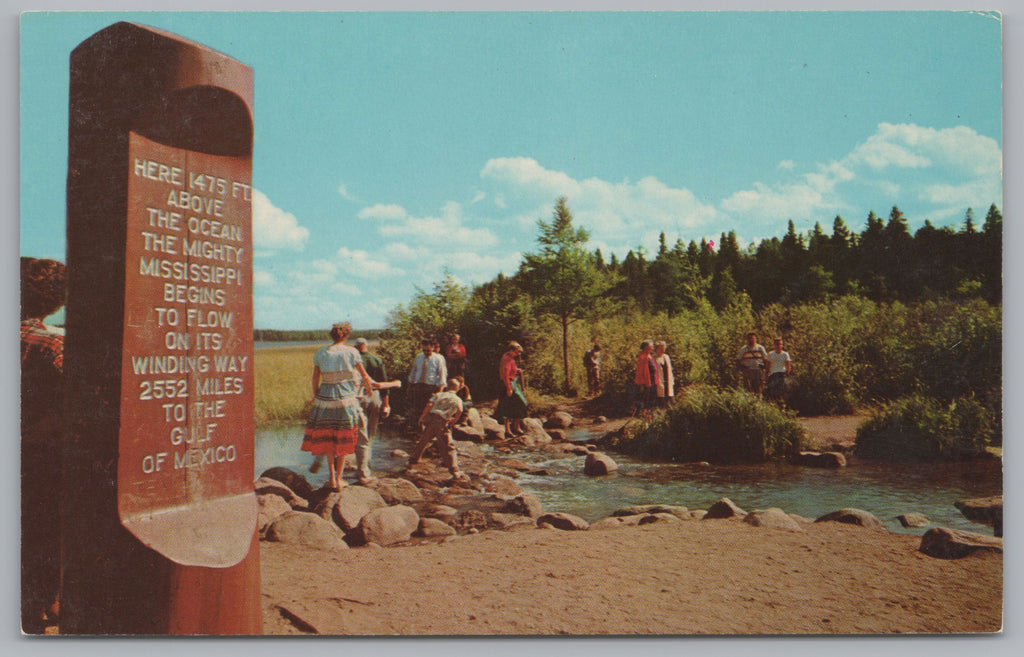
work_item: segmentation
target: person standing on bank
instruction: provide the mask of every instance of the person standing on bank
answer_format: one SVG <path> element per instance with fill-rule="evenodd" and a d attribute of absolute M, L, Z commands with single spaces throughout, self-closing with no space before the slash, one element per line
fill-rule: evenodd
<path fill-rule="evenodd" d="M 512 437 L 524 434 L 526 429 L 522 420 L 527 416 L 528 402 L 522 389 L 522 371 L 519 367 L 516 359 L 523 353 L 523 348 L 518 342 L 512 341 L 508 343 L 499 365 L 499 378 L 502 385 L 501 396 L 498 402 L 495 413 L 495 419 L 504 423 L 506 437 Z"/>
<path fill-rule="evenodd" d="M 600 394 L 601 347 L 595 342 L 592 348 L 584 354 L 583 361 L 587 377 L 588 389 L 588 394 L 592 396 Z"/>
<path fill-rule="evenodd" d="M 666 352 L 668 344 L 664 341 L 659 341 L 655 343 L 654 360 L 658 368 L 659 377 L 656 387 L 656 393 L 657 401 L 660 406 L 666 406 L 674 399 L 674 378 L 671 360 Z"/>
<path fill-rule="evenodd" d="M 44 634 L 47 624 L 55 624 L 60 586 L 60 486 L 62 439 L 64 431 L 63 331 L 43 324 L 43 320 L 56 312 L 65 304 L 66 286 L 66 266 L 59 261 L 21 257 L 21 600 L 22 630 L 27 634 Z"/>
<path fill-rule="evenodd" d="M 451 342 L 445 347 L 444 356 L 446 362 L 447 374 L 450 378 L 461 377 L 464 379 L 466 375 L 467 353 L 465 345 L 460 342 L 460 336 L 457 332 L 451 335 Z"/>
<path fill-rule="evenodd" d="M 751 331 L 747 336 L 747 344 L 743 346 L 737 354 L 736 365 L 742 376 L 746 390 L 755 394 L 760 397 L 762 393 L 764 378 L 763 372 L 768 354 L 765 348 L 757 342 L 757 334 Z"/>
<path fill-rule="evenodd" d="M 780 405 L 785 405 L 786 387 L 786 380 L 792 371 L 792 361 L 789 353 L 783 350 L 783 338 L 774 338 L 774 350 L 767 354 L 768 371 L 767 388 L 767 397 Z"/>
<path fill-rule="evenodd" d="M 636 397 L 634 401 L 634 412 L 649 408 L 653 405 L 660 378 L 658 368 L 653 355 L 655 343 L 651 340 L 644 340 L 641 344 L 641 351 L 638 356 L 634 378 L 635 391 Z"/>
<path fill-rule="evenodd" d="M 362 406 L 367 422 L 367 429 L 365 433 L 360 435 L 355 448 L 356 461 L 359 483 L 364 486 L 374 480 L 370 468 L 370 464 L 372 453 L 372 444 L 377 435 L 379 422 L 390 415 L 389 394 L 387 387 L 373 391 L 370 395 L 361 397 Z M 361 337 L 355 340 L 355 347 L 360 355 L 363 366 L 370 378 L 377 382 L 387 381 L 386 369 L 382 358 L 368 351 L 368 341 Z"/>
<path fill-rule="evenodd" d="M 350 322 L 343 322 L 332 326 L 330 333 L 333 344 L 319 349 L 314 357 L 314 365 L 311 383 L 314 398 L 307 403 L 313 406 L 305 428 L 301 449 L 317 456 L 327 455 L 330 469 L 330 490 L 337 490 L 346 485 L 342 479 L 345 457 L 355 451 L 357 442 L 367 442 L 367 420 L 360 403 L 360 393 L 372 394 L 376 386 L 364 367 L 359 351 L 344 343 L 352 329 Z"/>

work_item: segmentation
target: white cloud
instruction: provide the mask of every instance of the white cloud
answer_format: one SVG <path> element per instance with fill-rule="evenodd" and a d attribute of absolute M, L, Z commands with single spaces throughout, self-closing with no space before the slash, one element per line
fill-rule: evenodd
<path fill-rule="evenodd" d="M 382 225 L 379 229 L 381 235 L 387 237 L 400 237 L 414 239 L 421 244 L 446 248 L 462 245 L 481 248 L 495 245 L 498 241 L 494 234 L 486 228 L 471 228 L 465 225 L 462 208 L 458 202 L 447 202 L 437 217 L 418 217 L 408 216 L 401 222 Z"/>
<path fill-rule="evenodd" d="M 354 250 L 342 246 L 337 253 L 339 267 L 349 274 L 363 278 L 405 274 L 403 270 L 393 267 L 385 261 L 372 258 L 368 252 L 361 250 Z"/>
<path fill-rule="evenodd" d="M 788 170 L 793 170 L 795 167 L 795 162 L 792 160 L 782 160 L 777 165 L 779 169 Z"/>
<path fill-rule="evenodd" d="M 553 199 L 562 196 L 575 197 L 579 191 L 579 184 L 565 173 L 545 169 L 534 158 L 520 157 L 496 158 L 488 161 L 481 172 L 481 178 L 532 190 L 541 197 Z"/>
<path fill-rule="evenodd" d="M 394 204 L 379 204 L 360 210 L 356 217 L 362 219 L 375 219 L 388 221 L 405 219 L 408 215 L 407 211 L 401 206 Z"/>
<path fill-rule="evenodd" d="M 478 191 L 470 202 L 470 205 L 474 205 L 485 199 L 487 195 L 484 191 Z"/>
<path fill-rule="evenodd" d="M 348 190 L 347 185 L 341 182 L 338 186 L 337 190 L 340 196 L 347 200 L 355 202 L 360 202 L 360 200 Z"/>
<path fill-rule="evenodd" d="M 292 214 L 274 206 L 265 194 L 254 188 L 252 202 L 253 230 L 254 247 L 276 251 L 282 249 L 299 251 L 303 250 L 310 234 L 308 229 L 299 225 L 297 218 Z"/>

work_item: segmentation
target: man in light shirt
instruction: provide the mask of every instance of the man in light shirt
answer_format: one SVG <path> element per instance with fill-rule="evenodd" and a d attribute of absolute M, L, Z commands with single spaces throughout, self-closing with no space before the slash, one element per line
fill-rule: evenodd
<path fill-rule="evenodd" d="M 747 334 L 747 344 L 742 347 L 736 357 L 736 365 L 742 376 L 746 390 L 761 397 L 764 379 L 763 369 L 768 355 L 764 347 L 757 343 L 757 334 L 752 332 Z"/>
<path fill-rule="evenodd" d="M 767 395 L 769 399 L 779 404 L 785 404 L 786 378 L 792 373 L 792 361 L 789 353 L 783 350 L 783 338 L 775 338 L 773 351 L 769 352 L 766 359 L 768 366 Z"/>
<path fill-rule="evenodd" d="M 408 411 L 409 420 L 419 417 L 423 409 L 432 395 L 444 389 L 448 378 L 445 358 L 437 352 L 437 342 L 430 338 L 424 338 L 421 342 L 422 352 L 416 356 L 408 381 L 410 385 L 410 405 Z M 418 430 L 419 426 L 413 426 L 413 430 Z"/>
<path fill-rule="evenodd" d="M 466 476 L 459 470 L 457 453 L 451 431 L 451 427 L 462 414 L 464 404 L 456 393 L 461 383 L 455 379 L 448 381 L 444 391 L 433 394 L 419 417 L 418 424 L 423 427 L 419 440 L 409 458 L 409 466 L 416 465 L 433 440 L 438 439 L 443 461 L 450 471 L 456 481 L 466 481 Z"/>

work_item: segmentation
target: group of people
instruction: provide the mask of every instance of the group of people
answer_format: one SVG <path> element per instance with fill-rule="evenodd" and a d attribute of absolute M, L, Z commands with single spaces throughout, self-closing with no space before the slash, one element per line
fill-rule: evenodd
<path fill-rule="evenodd" d="M 346 485 L 343 477 L 346 455 L 355 453 L 358 482 L 364 486 L 375 479 L 370 469 L 373 441 L 377 434 L 380 421 L 390 416 L 389 390 L 401 387 L 401 380 L 388 381 L 383 359 L 368 350 L 368 340 L 358 337 L 353 347 L 346 344 L 353 327 L 347 321 L 333 325 L 330 331 L 332 344 L 322 348 L 315 353 L 312 381 L 313 398 L 307 402 L 311 408 L 304 432 L 302 449 L 318 457 L 311 469 L 316 469 L 322 458 L 327 457 L 330 469 L 329 489 L 337 490 Z M 417 464 L 426 450 L 436 439 L 442 454 L 442 459 L 456 481 L 466 479 L 459 467 L 451 429 L 473 404 L 466 381 L 467 353 L 458 334 L 453 334 L 441 355 L 437 339 L 426 337 L 422 339 L 408 376 L 408 428 L 419 437 L 409 457 L 409 466 Z"/>
<path fill-rule="evenodd" d="M 770 352 L 762 345 L 758 343 L 758 335 L 751 331 L 747 336 L 747 343 L 739 350 L 735 362 L 737 370 L 741 375 L 746 390 L 760 397 L 764 397 L 779 404 L 784 404 L 786 395 L 786 380 L 792 371 L 792 360 L 788 352 L 783 350 L 783 340 L 780 336 L 773 340 L 774 349 Z"/>
<path fill-rule="evenodd" d="M 674 377 L 671 359 L 667 353 L 667 343 L 663 341 L 653 341 L 648 339 L 641 342 L 639 354 L 637 358 L 634 376 L 634 397 L 633 408 L 634 412 L 650 408 L 667 406 L 674 397 Z"/>

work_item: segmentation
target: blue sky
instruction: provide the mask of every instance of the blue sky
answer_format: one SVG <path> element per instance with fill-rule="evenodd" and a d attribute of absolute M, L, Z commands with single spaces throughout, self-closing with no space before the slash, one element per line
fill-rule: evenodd
<path fill-rule="evenodd" d="M 549 217 L 556 197 L 566 195 L 576 218 L 607 256 L 641 246 L 653 252 L 661 231 L 670 239 L 716 239 L 722 231 L 735 230 L 743 244 L 783 233 L 790 218 L 804 232 L 820 221 L 827 231 L 838 213 L 858 232 L 870 210 L 885 217 L 895 203 L 917 228 L 927 219 L 938 225 L 958 225 L 969 206 L 982 218 L 990 203 L 1002 204 L 1002 48 L 998 15 L 972 12 L 683 13 L 319 13 L 177 14 L 67 13 L 27 14 L 21 23 L 21 253 L 64 258 L 68 54 L 80 41 L 117 20 L 130 20 L 172 31 L 239 59 L 255 69 L 254 240 L 256 326 L 268 328 L 316 328 L 347 318 L 360 327 L 380 327 L 388 311 L 448 272 L 468 285 L 516 270 L 521 253 L 535 249 L 536 220 Z"/>

